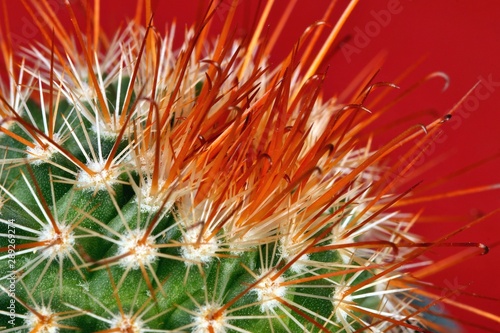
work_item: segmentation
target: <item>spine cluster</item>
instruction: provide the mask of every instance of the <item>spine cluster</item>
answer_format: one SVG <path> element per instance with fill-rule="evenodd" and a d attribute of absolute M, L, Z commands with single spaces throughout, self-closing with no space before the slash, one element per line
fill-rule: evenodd
<path fill-rule="evenodd" d="M 1 123 L 0 146 L 1 165 L 0 190 L 0 325 L 7 332 L 63 332 L 75 330 L 86 332 L 362 332 L 427 332 L 444 330 L 426 315 L 438 298 L 418 290 L 420 284 L 407 271 L 425 264 L 420 255 L 437 244 L 424 243 L 407 231 L 419 216 L 401 212 L 400 198 L 411 195 L 412 185 L 397 191 L 401 174 L 393 175 L 402 165 L 387 166 L 381 162 L 395 150 L 420 136 L 424 146 L 427 135 L 445 124 L 448 116 L 426 125 L 414 125 L 379 149 L 372 149 L 370 134 L 365 132 L 378 105 L 369 101 L 374 92 L 397 88 L 392 84 L 361 81 L 349 101 L 322 100 L 322 73 L 307 77 L 309 59 L 300 58 L 301 42 L 280 65 L 269 68 L 264 47 L 232 39 L 225 28 L 215 43 L 203 39 L 216 9 L 210 8 L 202 22 L 187 32 L 181 49 L 173 49 L 173 36 L 133 22 L 107 44 L 97 31 L 93 37 L 81 31 L 71 6 L 66 7 L 74 25 L 72 34 L 53 21 L 53 36 L 46 34 L 46 45 L 24 50 L 24 60 L 18 61 L 7 41 L 1 45 L 10 81 L 0 86 Z"/>

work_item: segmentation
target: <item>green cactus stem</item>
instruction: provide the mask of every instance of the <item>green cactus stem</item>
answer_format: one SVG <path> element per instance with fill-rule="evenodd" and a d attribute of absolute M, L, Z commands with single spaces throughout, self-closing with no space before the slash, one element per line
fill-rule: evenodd
<path fill-rule="evenodd" d="M 2 156 L 0 186 L 0 326 L 7 332 L 196 332 L 443 332 L 449 327 L 428 317 L 430 308 L 443 297 L 421 289 L 409 270 L 427 263 L 421 256 L 430 248 L 445 245 L 476 247 L 478 253 L 487 249 L 480 243 L 450 244 L 444 239 L 426 244 L 408 230 L 418 217 L 393 206 L 412 193 L 414 183 L 398 187 L 405 171 L 400 163 L 388 168 L 383 161 L 398 149 L 406 157 L 418 158 L 409 141 L 425 145 L 431 134 L 446 124 L 447 115 L 426 125 L 414 125 L 379 149 L 372 149 L 369 128 L 372 111 L 384 107 L 367 99 L 396 85 L 370 82 L 371 74 L 357 85 L 356 94 L 346 102 L 322 98 L 323 75 L 317 68 L 326 56 L 325 50 L 301 59 L 299 49 L 318 46 L 314 38 L 301 41 L 281 64 L 268 65 L 263 33 L 258 28 L 249 40 L 235 40 L 225 28 L 213 43 L 204 33 L 218 9 L 215 2 L 198 23 L 186 32 L 184 44 L 178 49 L 173 48 L 173 34 L 163 35 L 151 25 L 143 25 L 138 18 L 108 41 L 90 27 L 97 26 L 89 12 L 88 22 L 79 22 L 69 1 L 65 9 L 74 26 L 65 30 L 47 5 L 41 26 L 44 43 L 13 54 L 7 38 L 2 44 L 8 83 L 0 86 L 1 123 L 0 152 Z M 31 12 L 40 10 L 46 1 L 31 3 Z M 228 29 L 235 8 L 226 13 Z M 345 9 L 345 16 L 352 11 L 355 0 Z M 326 49 L 332 45 L 334 37 L 325 42 Z"/>

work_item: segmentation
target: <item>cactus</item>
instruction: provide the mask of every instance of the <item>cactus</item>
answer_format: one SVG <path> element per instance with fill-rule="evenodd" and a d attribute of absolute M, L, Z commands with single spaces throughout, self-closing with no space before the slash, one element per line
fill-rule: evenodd
<path fill-rule="evenodd" d="M 427 263 L 421 256 L 430 249 L 441 246 L 476 247 L 479 254 L 488 250 L 480 243 L 447 243 L 450 234 L 430 244 L 408 230 L 419 217 L 400 210 L 404 199 L 412 194 L 414 184 L 399 186 L 421 151 L 452 115 L 445 115 L 426 125 L 417 124 L 376 150 L 372 148 L 369 130 L 372 110 L 384 107 L 368 100 L 378 92 L 398 87 L 394 84 L 372 82 L 372 74 L 359 82 L 349 101 L 323 100 L 321 87 L 324 77 L 317 69 L 334 39 L 334 33 L 317 55 L 299 56 L 316 42 L 306 34 L 283 62 L 270 68 L 259 28 L 247 42 L 231 38 L 233 6 L 217 40 L 211 43 L 204 37 L 218 6 L 209 6 L 203 19 L 186 32 L 184 45 L 178 50 L 173 49 L 173 34 L 163 34 L 136 19 L 110 41 L 98 30 L 87 33 L 68 1 L 65 9 L 72 21 L 72 30 L 65 30 L 45 1 L 32 2 L 30 11 L 45 11 L 44 46 L 28 48 L 19 58 L 5 36 L 1 46 L 9 78 L 0 87 L 1 120 L 0 237 L 1 254 L 0 269 L 0 325 L 7 332 L 216 332 L 447 332 L 449 323 L 437 323 L 432 307 L 447 296 L 423 290 L 422 282 L 410 275 L 408 269 Z M 399 147 L 407 147 L 403 159 L 390 166 L 383 162 Z M 90 12 L 87 28 L 95 23 Z M 348 15 L 356 1 L 344 10 Z"/>

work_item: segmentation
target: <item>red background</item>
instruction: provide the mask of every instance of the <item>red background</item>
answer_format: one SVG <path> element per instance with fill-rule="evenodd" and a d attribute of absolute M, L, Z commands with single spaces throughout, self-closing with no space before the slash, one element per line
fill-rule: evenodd
<path fill-rule="evenodd" d="M 427 74 L 437 71 L 447 72 L 451 80 L 449 89 L 441 93 L 442 81 L 438 79 L 432 80 L 417 90 L 386 117 L 386 121 L 425 108 L 433 108 L 442 116 L 482 77 L 491 77 L 493 81 L 500 82 L 500 19 L 500 2 L 494 0 L 472 1 L 451 0 L 431 1 L 398 0 L 400 12 L 391 15 L 389 24 L 381 28 L 357 54 L 352 54 L 350 61 L 340 51 L 328 60 L 328 78 L 325 84 L 326 96 L 340 92 L 373 57 L 383 51 L 388 52 L 387 59 L 375 81 L 393 81 L 406 69 L 420 59 L 425 58 L 421 65 L 406 79 L 399 84 L 403 89 Z M 447 139 L 437 146 L 429 161 L 448 157 L 434 169 L 418 176 L 427 183 L 477 160 L 500 153 L 500 92 L 496 90 L 473 110 L 458 128 L 444 127 Z M 492 300 L 462 294 L 456 299 L 500 315 L 500 248 L 494 246 L 500 241 L 500 213 L 453 238 L 454 241 L 483 242 L 492 248 L 488 255 L 475 257 L 433 277 L 432 281 L 443 287 L 464 286 L 464 293 L 476 293 L 496 299 Z M 469 222 L 477 215 L 500 207 L 500 192 L 498 190 L 424 204 L 427 213 L 461 217 L 449 223 L 422 224 L 416 229 L 430 240 Z M 308 25 L 321 18 L 329 2 L 317 0 L 299 0 L 279 42 L 280 48 L 273 53 L 272 62 L 282 58 Z M 185 24 L 193 22 L 197 16 L 198 1 L 153 0 L 155 12 L 155 25 L 161 28 L 176 17 L 180 39 Z M 500 160 L 497 158 L 436 189 L 439 192 L 478 185 L 500 183 Z M 370 22 L 376 22 L 375 14 L 388 8 L 390 0 L 373 0 L 359 3 L 339 36 L 356 36 L 356 31 L 366 31 Z M 106 31 L 113 33 L 125 18 L 134 16 L 135 1 L 122 1 L 102 0 L 102 23 Z M 3 1 L 7 3 L 12 31 L 22 34 L 30 31 L 30 20 L 19 1 Z M 238 22 L 243 33 L 249 27 L 254 17 L 258 1 L 240 0 Z M 454 314 L 499 332 L 500 325 L 476 317 L 470 314 L 452 310 Z M 276 0 L 268 25 L 271 32 L 274 28 L 288 1 Z M 338 18 L 347 1 L 339 1 L 334 19 Z M 467 327 L 466 332 L 485 332 L 476 327 Z M 433 119 L 425 116 L 415 122 L 429 122 Z M 64 19 L 67 13 L 62 7 L 58 15 Z M 216 16 L 215 23 L 220 26 L 222 19 Z M 352 38 L 347 44 L 357 46 Z"/>

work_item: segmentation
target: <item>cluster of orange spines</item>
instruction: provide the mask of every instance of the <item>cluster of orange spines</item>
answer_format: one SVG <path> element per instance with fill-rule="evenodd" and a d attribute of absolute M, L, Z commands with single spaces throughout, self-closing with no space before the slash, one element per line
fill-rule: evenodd
<path fill-rule="evenodd" d="M 111 42 L 99 28 L 100 2 L 86 2 L 86 30 L 82 28 L 69 1 L 65 2 L 74 33 L 66 31 L 47 1 L 32 1 L 26 6 L 48 48 L 26 50 L 28 62 L 41 61 L 32 69 L 12 66 L 13 50 L 7 38 L 0 45 L 15 95 L 0 91 L 1 132 L 26 148 L 27 158 L 4 159 L 3 165 L 26 166 L 20 175 L 45 220 L 31 215 L 43 227 L 18 246 L 24 256 L 41 251 L 18 272 L 20 281 L 39 265 L 44 265 L 43 274 L 27 289 L 33 305 L 16 298 L 38 321 L 26 324 L 32 331 L 51 332 L 50 328 L 76 329 L 59 322 L 84 314 L 112 327 L 101 332 L 148 332 L 147 325 L 172 310 L 163 308 L 146 320 L 147 313 L 170 296 L 163 286 L 170 276 L 159 276 L 156 271 L 159 259 L 185 263 L 184 285 L 188 283 L 192 265 L 207 284 L 210 264 L 218 265 L 215 287 L 204 287 L 201 299 L 187 293 L 194 308 L 181 304 L 172 305 L 192 317 L 192 322 L 177 329 L 198 332 L 246 331 L 236 324 L 244 320 L 261 320 L 284 326 L 285 318 L 304 331 L 393 331 L 400 329 L 428 332 L 447 329 L 424 316 L 430 308 L 447 297 L 413 287 L 434 270 L 423 267 L 408 275 L 407 268 L 420 265 L 420 258 L 427 250 L 442 246 L 477 248 L 482 254 L 488 251 L 484 244 L 449 242 L 452 233 L 434 242 L 424 242 L 407 231 L 419 216 L 407 217 L 395 209 L 437 197 L 411 197 L 416 184 L 399 191 L 400 180 L 418 157 L 415 153 L 452 116 L 454 110 L 427 125 L 416 124 L 377 150 L 372 150 L 370 134 L 365 132 L 378 116 L 371 116 L 372 110 L 384 109 L 385 89 L 399 88 L 394 84 L 374 81 L 378 71 L 368 67 L 365 77 L 346 93 L 348 101 L 322 100 L 323 73 L 318 72 L 346 19 L 359 1 L 351 1 L 314 58 L 312 49 L 319 48 L 321 22 L 311 26 L 286 58 L 274 68 L 268 68 L 266 60 L 282 30 L 286 14 L 268 40 L 261 33 L 274 1 L 268 1 L 251 37 L 236 41 L 231 33 L 237 5 L 234 0 L 220 34 L 211 52 L 207 34 L 218 4 L 211 1 L 202 19 L 186 35 L 186 41 L 179 52 L 171 50 L 171 36 L 163 38 L 154 28 L 150 0 L 138 1 L 136 19 Z M 68 303 L 69 312 L 53 313 L 35 301 L 33 296 L 50 265 L 59 265 L 59 292 L 63 293 L 63 266 L 68 260 L 84 281 L 88 272 L 107 272 L 118 313 L 111 318 Z M 86 193 L 90 199 L 102 192 L 108 192 L 119 230 L 115 230 L 92 214 L 99 204 L 75 207 L 77 217 L 65 222 L 72 201 L 59 212 L 53 182 L 50 186 L 51 198 L 46 198 L 32 168 L 44 163 L 66 170 L 69 176 L 49 175 L 51 181 L 72 185 L 71 193 Z M 227 299 L 217 289 L 221 261 L 232 260 L 249 253 L 258 253 L 258 270 L 243 261 L 239 266 L 253 279 Z M 133 299 L 139 298 L 139 288 L 144 283 L 151 300 L 126 311 L 120 290 L 136 269 L 142 275 Z M 76 245 L 80 239 L 97 238 L 118 250 L 96 261 Z M 21 116 L 28 98 L 37 98 L 42 105 L 43 127 Z M 131 186 L 137 210 L 128 216 L 115 194 L 117 186 Z M 390 167 L 381 167 L 380 160 L 421 136 L 418 146 L 407 150 L 402 161 Z M 332 302 L 333 310 L 327 316 L 294 301 L 293 297 Z M 27 214 L 30 210 L 5 183 L 0 185 L 2 201 L 12 200 Z M 58 108 L 63 100 L 73 107 L 76 123 L 69 122 Z M 87 285 L 83 288 L 95 304 L 109 314 L 108 305 L 92 296 Z M 328 295 L 297 291 L 314 287 L 334 290 Z M 253 306 L 261 311 L 250 319 L 237 312 Z M 494 189 L 498 186 L 484 186 L 450 194 L 455 195 Z M 116 83 L 117 98 L 109 101 L 107 88 Z M 27 138 L 8 128 L 11 122 L 23 128 Z M 401 94 L 401 98 L 415 87 L 440 74 L 436 72 Z M 52 161 L 57 153 L 74 169 Z M 318 254 L 336 255 L 335 262 L 318 259 Z M 163 243 L 166 234 L 180 232 L 178 238 Z M 174 223 L 158 231 L 168 216 L 172 216 Z M 88 219 L 102 232 L 80 225 Z M 124 269 L 116 283 L 112 268 Z M 322 20 L 331 20 L 333 1 Z M 73 152 L 64 144 L 72 139 L 77 145 Z M 375 296 L 380 302 L 374 306 L 363 305 Z M 497 213 L 492 213 L 464 226 L 469 227 Z M 472 311 L 499 322 L 498 316 Z M 240 304 L 249 295 L 254 298 L 250 304 Z M 147 27 L 140 25 L 145 15 Z"/>

